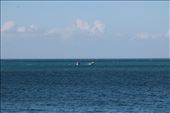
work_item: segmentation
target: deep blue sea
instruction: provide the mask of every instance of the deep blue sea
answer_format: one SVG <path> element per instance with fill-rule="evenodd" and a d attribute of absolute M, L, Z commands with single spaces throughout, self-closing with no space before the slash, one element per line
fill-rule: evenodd
<path fill-rule="evenodd" d="M 79 59 L 81 65 L 77 66 L 75 65 L 77 61 L 72 59 L 54 60 L 35 60 L 1 60 L 1 113 L 170 113 L 170 59 L 100 59 Z M 92 66 L 88 65 L 88 63 L 94 61 L 96 63 Z"/>

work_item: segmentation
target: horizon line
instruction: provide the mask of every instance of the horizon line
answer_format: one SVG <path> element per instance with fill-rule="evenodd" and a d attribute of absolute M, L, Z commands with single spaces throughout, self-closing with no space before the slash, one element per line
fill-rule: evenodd
<path fill-rule="evenodd" d="M 140 60 L 145 59 L 152 59 L 150 60 L 154 59 L 152 60 L 157 59 L 170 59 L 170 58 L 0 58 L 0 60 L 85 60 L 85 59 L 89 60 L 87 59 L 92 60 L 101 60 L 99 59 L 104 60 L 102 59 L 109 60 L 125 60 L 128 59 L 126 60 L 130 59 L 128 60 L 135 59 L 140 59 L 138 60 L 142 59 Z"/>

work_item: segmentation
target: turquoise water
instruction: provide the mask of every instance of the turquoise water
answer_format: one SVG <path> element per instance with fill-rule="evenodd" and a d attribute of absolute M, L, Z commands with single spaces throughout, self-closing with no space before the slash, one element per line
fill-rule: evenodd
<path fill-rule="evenodd" d="M 1 113 L 170 113 L 170 59 L 125 59 L 121 60 L 107 59 L 79 59 L 81 65 L 77 66 L 75 65 L 77 61 L 72 59 L 62 60 L 47 60 L 1 60 Z M 95 64 L 93 66 L 89 66 L 88 63 L 95 60 Z"/>

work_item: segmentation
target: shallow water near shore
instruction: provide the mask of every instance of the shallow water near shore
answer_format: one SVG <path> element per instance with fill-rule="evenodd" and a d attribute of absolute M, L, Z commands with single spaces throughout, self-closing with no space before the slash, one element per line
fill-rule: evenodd
<path fill-rule="evenodd" d="M 80 65 L 76 66 L 77 60 L 72 59 L 48 60 L 35 60 L 1 60 L 1 113 L 169 113 L 170 109 L 170 59 L 106 59 L 79 59 Z M 92 66 L 88 65 L 88 63 L 93 61 L 96 63 Z"/>

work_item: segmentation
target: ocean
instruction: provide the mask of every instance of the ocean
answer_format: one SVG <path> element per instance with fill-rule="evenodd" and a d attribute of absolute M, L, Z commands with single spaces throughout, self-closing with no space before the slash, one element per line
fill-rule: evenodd
<path fill-rule="evenodd" d="M 24 60 L 1 60 L 1 113 L 170 113 L 170 59 L 77 59 L 48 59 L 38 59 L 40 60 L 32 59 Z M 93 65 L 88 65 L 88 63 L 93 61 L 96 63 Z M 80 65 L 76 66 L 76 61 L 80 61 Z"/>

